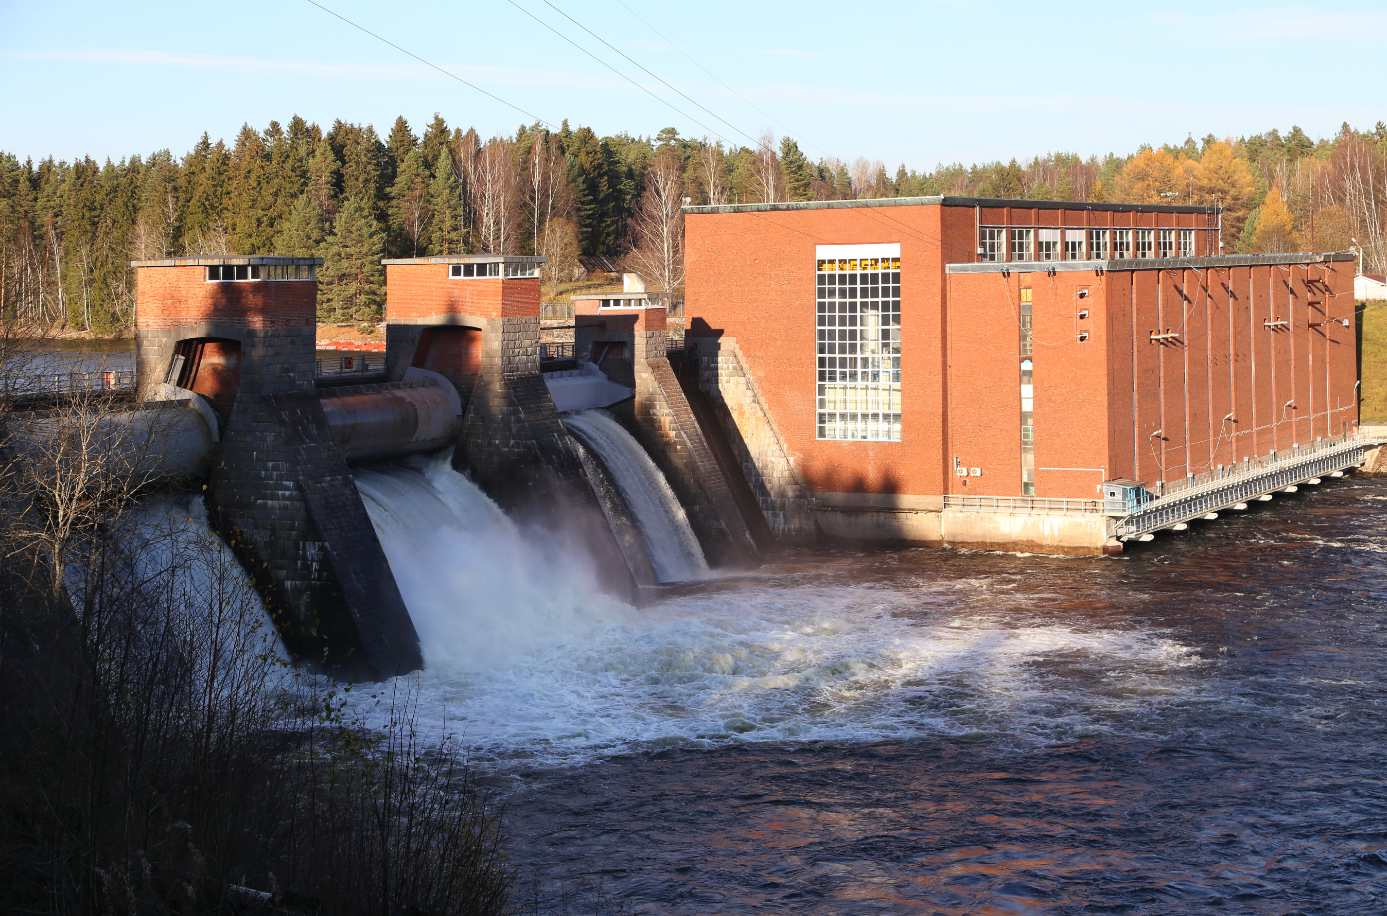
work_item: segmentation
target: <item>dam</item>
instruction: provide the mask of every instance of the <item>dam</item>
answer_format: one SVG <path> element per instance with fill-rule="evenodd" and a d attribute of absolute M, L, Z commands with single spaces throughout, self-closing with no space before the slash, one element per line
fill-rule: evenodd
<path fill-rule="evenodd" d="M 765 555 L 787 545 L 887 543 L 1101 556 L 1344 476 L 1382 439 L 1357 428 L 1353 311 L 1339 304 L 1345 258 L 1339 254 L 1217 257 L 1216 227 L 1190 208 L 1108 206 L 1077 216 L 1058 204 L 930 199 L 892 201 L 894 229 L 867 212 L 870 202 L 691 209 L 686 333 L 671 338 L 664 299 L 632 278 L 622 291 L 574 295 L 573 348 L 553 359 L 540 344 L 540 257 L 463 254 L 387 261 L 384 360 L 323 372 L 315 359 L 319 260 L 264 255 L 137 261 L 135 378 L 109 373 L 94 382 L 130 395 L 102 420 L 100 435 L 147 488 L 170 482 L 204 489 L 209 522 L 250 575 L 290 656 L 343 679 L 380 679 L 419 669 L 427 660 L 416 621 L 446 593 L 485 596 L 495 585 L 483 568 L 429 539 L 463 543 L 513 585 L 537 572 L 512 568 L 496 544 L 528 545 L 621 603 L 640 606 L 671 585 L 757 566 Z M 949 251 L 915 244 L 967 215 L 1022 228 L 979 228 L 976 254 L 953 237 Z M 717 254 L 743 228 L 754 228 L 768 257 L 749 261 Z M 1154 234 L 1170 257 L 1127 257 L 1132 232 Z M 51 421 L 37 394 L 18 424 L 37 438 Z M 1046 262 L 1030 244 L 1057 233 L 1067 245 Z M 785 308 L 797 288 L 807 313 Z M 1087 229 L 1049 228 L 1079 219 Z"/>

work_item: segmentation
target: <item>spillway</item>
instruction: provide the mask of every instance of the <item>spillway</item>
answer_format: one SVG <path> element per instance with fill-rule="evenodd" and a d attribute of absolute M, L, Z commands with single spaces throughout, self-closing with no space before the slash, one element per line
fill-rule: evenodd
<path fill-rule="evenodd" d="M 683 509 L 664 476 L 634 438 L 609 414 L 601 410 L 585 410 L 563 416 L 565 427 L 597 455 L 616 484 L 647 545 L 652 567 L 660 582 L 666 583 L 698 579 L 708 574 L 708 567 L 701 548 Z"/>
<path fill-rule="evenodd" d="M 526 649 L 537 641 L 560 638 L 575 627 L 584 629 L 630 609 L 602 593 L 584 545 L 571 542 L 563 532 L 522 530 L 470 480 L 452 469 L 450 451 L 355 471 L 357 486 L 420 637 L 426 666 L 431 669 L 456 667 L 485 668 L 498 657 Z"/>

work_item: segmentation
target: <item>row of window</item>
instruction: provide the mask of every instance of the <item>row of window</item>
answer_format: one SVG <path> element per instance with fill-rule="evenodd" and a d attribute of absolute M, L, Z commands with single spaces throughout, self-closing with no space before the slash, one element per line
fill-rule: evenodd
<path fill-rule="evenodd" d="M 539 276 L 539 265 L 535 263 L 514 263 L 488 262 L 486 263 L 467 263 L 450 265 L 449 276 L 451 278 L 519 278 L 534 278 Z"/>
<path fill-rule="evenodd" d="M 206 267 L 206 282 L 260 281 L 258 280 L 316 280 L 316 268 L 311 265 L 215 265 Z"/>
<path fill-rule="evenodd" d="M 900 258 L 861 258 L 817 259 L 817 270 L 819 274 L 838 272 L 865 272 L 890 270 L 895 271 L 900 271 Z"/>
<path fill-rule="evenodd" d="M 1195 256 L 1195 229 L 1084 229 L 983 227 L 979 231 L 978 253 L 980 261 L 1031 261 L 1175 258 L 1191 258 Z"/>

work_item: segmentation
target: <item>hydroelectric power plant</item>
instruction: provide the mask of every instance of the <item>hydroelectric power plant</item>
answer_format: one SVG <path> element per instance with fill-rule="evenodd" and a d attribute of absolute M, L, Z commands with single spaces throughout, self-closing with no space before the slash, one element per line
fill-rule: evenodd
<path fill-rule="evenodd" d="M 144 428 L 142 471 L 204 481 L 210 522 L 252 576 L 290 654 L 345 678 L 382 678 L 419 669 L 425 660 L 398 567 L 380 534 L 403 512 L 460 512 L 458 486 L 480 489 L 532 543 L 551 539 L 609 595 L 640 606 L 644 590 L 754 566 L 777 544 L 889 542 L 1083 555 L 1120 553 L 1124 546 L 1344 474 L 1376 442 L 1358 432 L 1353 311 L 1342 303 L 1348 254 L 1222 257 L 1217 215 L 1196 208 L 928 198 L 690 209 L 686 335 L 671 347 L 663 299 L 640 286 L 575 297 L 574 348 L 565 360 L 541 355 L 539 257 L 472 255 L 390 260 L 387 267 L 384 369 L 319 376 L 315 369 L 318 260 L 264 256 L 137 261 L 136 372 L 142 402 L 162 405 L 111 421 Z"/>
<path fill-rule="evenodd" d="M 354 681 L 419 674 L 386 687 L 416 692 L 417 725 L 430 734 L 457 733 L 487 777 L 517 790 L 509 801 L 512 863 L 555 882 L 599 873 L 621 900 L 647 901 L 654 912 L 1185 912 L 1231 900 L 1247 912 L 1314 911 L 1331 898 L 1338 913 L 1381 913 L 1382 564 L 1387 483 L 1347 474 L 1375 442 L 1345 405 L 1356 373 L 1335 255 L 1051 262 L 1017 260 L 1047 227 L 1013 225 L 1037 215 L 979 206 L 980 239 L 1017 245 L 998 257 L 938 267 L 937 285 L 910 273 L 930 252 L 849 207 L 694 214 L 685 347 L 670 347 L 664 310 L 640 290 L 592 294 L 576 302 L 573 356 L 549 360 L 540 345 L 535 259 L 465 256 L 388 263 L 387 352 L 383 371 L 314 371 L 316 260 L 272 257 L 177 259 L 139 265 L 138 376 L 143 396 L 103 420 L 130 468 L 190 484 L 153 510 L 201 534 L 211 527 L 248 572 L 290 655 Z M 798 219 L 748 260 L 708 258 L 719 227 L 765 231 L 768 219 Z M 1125 239 L 1093 213 L 1077 254 Z M 375 688 L 352 692 L 352 713 L 381 723 Z M 868 542 L 990 549 L 871 550 Z M 1122 545 L 1184 530 L 1121 556 Z M 948 230 L 956 254 L 974 229 Z M 889 224 L 950 208 L 939 202 Z"/>

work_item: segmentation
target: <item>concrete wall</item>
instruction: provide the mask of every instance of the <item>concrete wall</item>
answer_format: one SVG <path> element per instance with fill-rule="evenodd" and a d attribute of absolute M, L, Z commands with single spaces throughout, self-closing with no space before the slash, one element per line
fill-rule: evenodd
<path fill-rule="evenodd" d="M 332 437 L 315 386 L 316 283 L 308 280 L 205 282 L 207 263 L 279 261 L 284 259 L 173 259 L 139 264 L 136 311 L 137 366 L 142 389 L 162 383 L 179 340 L 215 338 L 240 344 L 240 377 L 208 483 L 207 494 L 214 523 L 255 580 L 290 653 L 332 673 L 351 678 L 385 677 L 419 668 L 422 663 L 417 636 L 347 466 Z"/>

